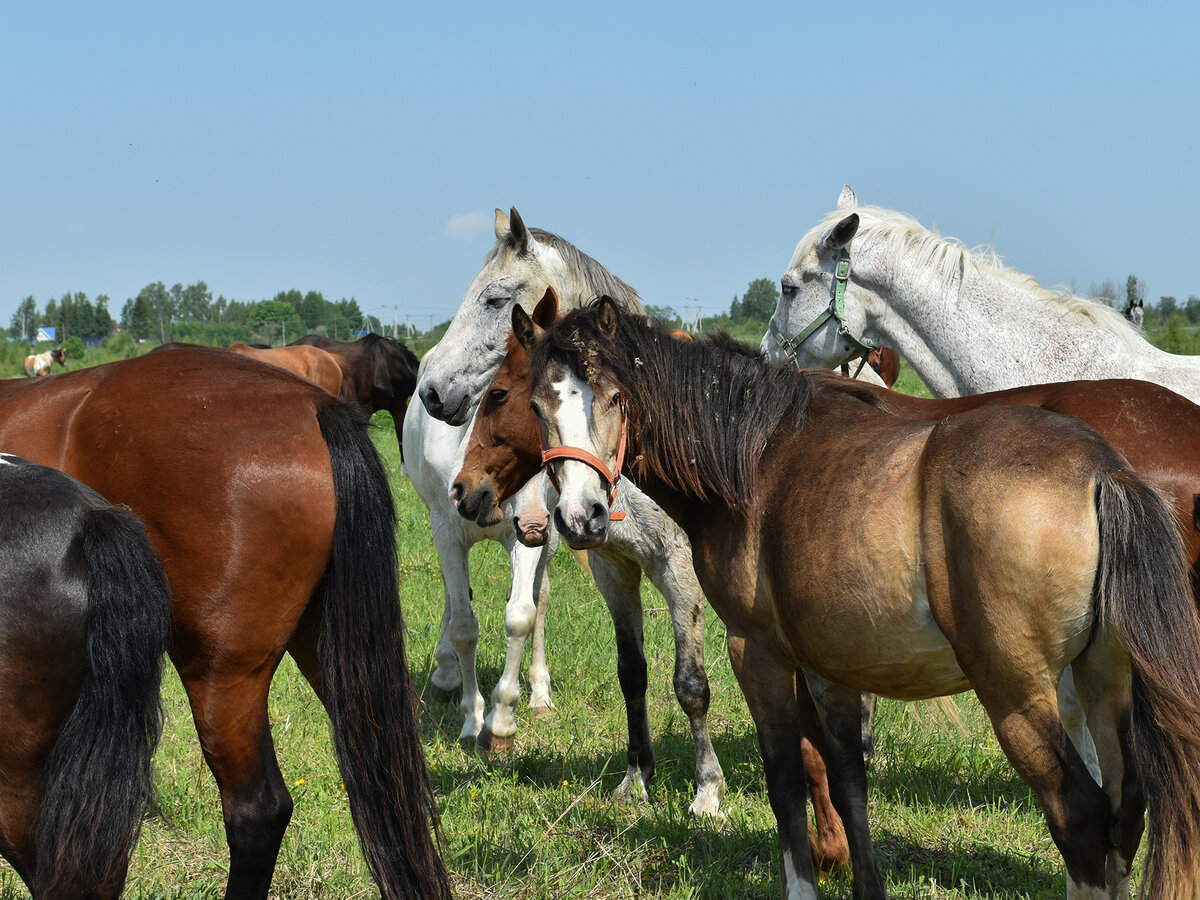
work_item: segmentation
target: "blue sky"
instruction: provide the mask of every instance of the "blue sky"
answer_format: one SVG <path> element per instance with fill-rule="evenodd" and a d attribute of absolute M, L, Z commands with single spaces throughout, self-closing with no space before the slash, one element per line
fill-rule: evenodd
<path fill-rule="evenodd" d="M 971 245 L 992 243 L 1007 263 L 1053 286 L 1143 277 L 1150 297 L 1200 295 L 1200 77 L 1194 45 L 1199 16 L 1191 5 L 881 4 L 402 4 L 6 3 L 0 15 L 0 325 L 25 295 L 42 305 L 70 290 L 109 295 L 114 313 L 145 284 L 205 281 L 216 296 L 255 301 L 292 287 L 356 300 L 384 321 L 410 316 L 421 329 L 451 316 L 490 245 L 493 208 L 517 206 L 527 223 L 558 232 L 639 289 L 649 303 L 719 312 L 756 277 L 779 278 L 796 242 L 850 182 L 862 201 L 899 209 Z"/>

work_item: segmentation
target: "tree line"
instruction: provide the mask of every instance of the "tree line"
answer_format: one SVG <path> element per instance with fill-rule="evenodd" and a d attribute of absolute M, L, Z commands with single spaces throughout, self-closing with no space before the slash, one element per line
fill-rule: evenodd
<path fill-rule="evenodd" d="M 383 331 L 379 319 L 365 315 L 353 298 L 331 301 L 318 291 L 285 290 L 268 300 L 242 302 L 219 295 L 215 299 L 204 280 L 188 286 L 177 283 L 169 288 L 161 281 L 150 284 L 124 303 L 116 317 L 109 311 L 110 297 L 102 294 L 91 301 L 85 293 L 77 292 L 50 299 L 40 310 L 33 295 L 23 299 L 10 319 L 8 337 L 33 342 L 39 328 L 52 327 L 56 332 L 56 342 L 62 344 L 72 337 L 89 342 L 105 339 L 121 330 L 137 341 L 148 339 L 225 345 L 254 338 L 283 339 L 316 331 L 341 340 L 353 340 L 355 330 Z"/>

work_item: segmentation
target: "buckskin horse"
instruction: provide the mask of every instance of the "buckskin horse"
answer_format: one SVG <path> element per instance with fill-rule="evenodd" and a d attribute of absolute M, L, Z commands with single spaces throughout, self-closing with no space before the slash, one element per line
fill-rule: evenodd
<path fill-rule="evenodd" d="M 151 756 L 161 731 L 160 681 L 170 619 L 170 596 L 162 567 L 137 517 L 61 472 L 0 453 L 0 731 L 0 849 L 36 898 L 118 898 L 125 881 L 129 858 L 153 791 Z"/>
<path fill-rule="evenodd" d="M 1194 848 L 1200 836 L 1200 630 L 1177 529 L 1163 500 L 1100 436 L 1078 420 L 1025 406 L 985 407 L 929 423 L 898 419 L 838 386 L 704 344 L 681 344 L 603 298 L 595 308 L 573 312 L 542 335 L 523 310 L 513 311 L 514 332 L 532 352 L 532 401 L 548 448 L 578 448 L 586 454 L 554 458 L 561 492 L 559 530 L 573 546 L 595 546 L 607 534 L 609 478 L 628 459 L 628 475 L 685 528 L 704 593 L 727 625 L 729 657 L 756 724 L 771 803 L 779 826 L 785 897 L 817 897 L 809 855 L 795 678 L 800 667 L 819 676 L 829 711 L 831 789 L 849 834 L 857 897 L 885 897 L 865 818 L 866 781 L 859 741 L 859 691 L 911 700 L 975 689 L 1008 758 L 1037 796 L 1066 865 L 1069 897 L 1122 896 L 1149 810 L 1148 889 L 1154 897 L 1196 897 L 1200 879 Z M 1058 718 L 1055 688 L 1066 665 L 1072 665 L 1098 751 L 1104 786 L 1095 784 Z"/>
<path fill-rule="evenodd" d="M 274 368 L 215 349 L 181 348 L 64 374 L 56 379 L 0 381 L 0 445 L 31 460 L 62 469 L 111 500 L 129 506 L 142 519 L 165 568 L 174 600 L 170 654 L 186 689 L 205 757 L 218 783 L 230 855 L 228 898 L 265 898 L 292 803 L 277 765 L 267 711 L 268 684 L 284 652 L 290 652 L 328 710 L 338 760 L 365 858 L 384 898 L 447 897 L 450 886 L 429 831 L 436 814 L 405 655 L 397 586 L 394 518 L 389 483 L 358 409 L 314 385 Z"/>

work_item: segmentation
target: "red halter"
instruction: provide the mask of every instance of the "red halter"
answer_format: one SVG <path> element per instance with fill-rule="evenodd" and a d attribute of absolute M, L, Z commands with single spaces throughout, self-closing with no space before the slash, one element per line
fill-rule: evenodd
<path fill-rule="evenodd" d="M 594 469 L 608 484 L 608 504 L 610 509 L 615 499 L 617 486 L 620 479 L 626 449 L 627 435 L 624 404 L 621 400 L 621 423 L 619 441 L 616 458 L 615 469 L 611 472 L 603 461 L 590 452 L 581 448 L 562 446 L 548 450 L 543 449 L 542 462 L 555 489 L 561 494 L 561 489 L 553 470 L 548 464 L 552 459 L 571 459 L 582 462 Z M 610 521 L 623 521 L 626 517 L 626 512 L 610 512 Z"/>

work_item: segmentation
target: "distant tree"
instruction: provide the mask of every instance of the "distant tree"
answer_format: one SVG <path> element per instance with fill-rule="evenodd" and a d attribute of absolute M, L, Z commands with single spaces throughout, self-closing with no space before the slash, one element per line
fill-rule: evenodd
<path fill-rule="evenodd" d="M 157 327 L 157 318 L 155 309 L 146 292 L 142 290 L 136 298 L 131 298 L 123 305 L 121 315 L 121 328 L 130 335 L 136 341 L 143 340 L 153 335 Z"/>
<path fill-rule="evenodd" d="M 1200 298 L 1195 295 L 1189 295 L 1185 308 L 1185 315 L 1190 324 L 1196 324 L 1200 323 Z"/>
<path fill-rule="evenodd" d="M 298 312 L 308 328 L 313 329 L 330 321 L 335 313 L 333 306 L 329 303 L 320 292 L 308 291 L 298 306 Z"/>
<path fill-rule="evenodd" d="M 664 326 L 669 327 L 675 327 L 680 321 L 680 315 L 671 307 L 663 305 L 647 305 L 646 310 L 649 317 L 657 321 Z"/>
<path fill-rule="evenodd" d="M 1172 315 L 1177 311 L 1178 305 L 1176 298 L 1173 296 L 1160 296 L 1158 307 L 1158 314 L 1160 319 L 1164 321 L 1169 321 Z"/>
<path fill-rule="evenodd" d="M 52 298 L 47 303 L 40 320 L 35 326 L 30 328 L 30 336 L 31 340 L 36 337 L 36 331 L 38 327 L 47 326 L 57 328 L 59 327 L 59 306 L 57 301 Z"/>
<path fill-rule="evenodd" d="M 70 359 L 79 360 L 84 358 L 85 352 L 84 344 L 81 338 L 77 335 L 71 335 L 62 344 L 66 358 Z"/>
<path fill-rule="evenodd" d="M 94 333 L 90 336 L 104 339 L 113 333 L 115 323 L 108 309 L 109 297 L 103 294 L 97 297 L 95 302 Z"/>
<path fill-rule="evenodd" d="M 742 296 L 741 307 L 742 319 L 753 319 L 766 322 L 773 315 L 779 299 L 779 292 L 774 281 L 766 278 L 760 278 L 750 281 L 747 292 Z"/>
<path fill-rule="evenodd" d="M 268 301 L 262 301 L 254 306 L 249 315 L 249 323 L 256 328 L 267 322 L 277 322 L 291 318 L 294 314 L 294 308 L 291 303 L 283 300 L 275 299 Z"/>
<path fill-rule="evenodd" d="M 177 291 L 176 310 L 177 321 L 190 322 L 210 322 L 212 296 L 204 280 Z M 179 285 L 172 287 L 172 295 L 176 294 L 175 290 Z"/>
<path fill-rule="evenodd" d="M 10 323 L 9 334 L 12 338 L 23 339 L 28 339 L 34 336 L 38 322 L 38 314 L 37 303 L 31 294 L 22 300 L 13 314 Z"/>

